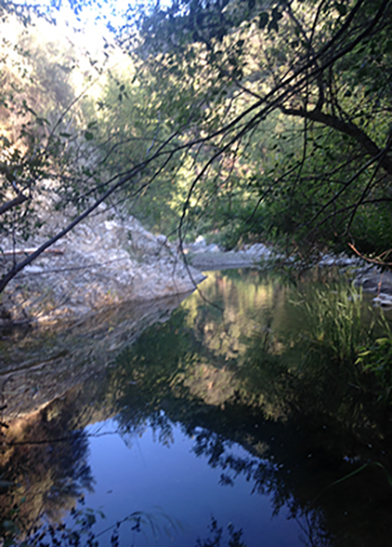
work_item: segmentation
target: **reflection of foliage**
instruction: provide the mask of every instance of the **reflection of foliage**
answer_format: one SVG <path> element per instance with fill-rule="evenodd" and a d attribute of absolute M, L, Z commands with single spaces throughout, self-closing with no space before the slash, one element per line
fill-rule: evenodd
<path fill-rule="evenodd" d="M 155 430 L 160 432 L 160 442 L 171 443 L 171 429 L 162 411 L 172 398 L 172 389 L 176 386 L 176 395 L 180 396 L 181 386 L 180 378 L 185 368 L 195 360 L 195 354 L 192 350 L 192 341 L 189 331 L 184 331 L 184 311 L 180 309 L 174 312 L 171 321 L 158 326 L 154 330 L 154 343 L 151 343 L 151 329 L 137 341 L 135 345 L 122 352 L 117 360 L 117 366 L 111 378 L 110 391 L 119 407 L 122 411 L 118 417 L 123 434 L 129 439 L 135 434 L 139 433 L 147 427 L 147 423 Z"/>
<path fill-rule="evenodd" d="M 253 483 L 253 492 L 270 495 L 275 515 L 286 504 L 295 515 L 297 511 L 296 504 L 298 500 L 294 500 L 289 488 L 288 473 L 294 470 L 292 464 L 298 457 L 285 445 L 286 454 L 277 452 L 273 437 L 264 424 L 260 431 L 252 435 L 251 428 L 247 427 L 244 435 L 235 435 L 232 431 L 227 433 L 232 437 L 242 438 L 242 443 L 251 454 L 245 452 L 241 455 L 236 454 L 238 447 L 226 436 L 207 428 L 193 430 L 194 442 L 194 452 L 198 457 L 202 456 L 206 457 L 209 465 L 214 468 L 222 468 L 221 484 L 230 486 L 234 484 L 235 480 L 238 476 L 244 476 L 248 482 Z M 244 408 L 233 406 L 230 413 L 242 410 L 242 417 L 244 414 Z M 281 434 L 290 436 L 290 432 L 281 430 Z M 279 427 L 273 428 L 276 433 Z"/>
<path fill-rule="evenodd" d="M 122 353 L 111 375 L 110 388 L 117 395 L 120 429 L 126 436 L 152 425 L 161 442 L 171 443 L 173 424 L 180 424 L 186 435 L 193 439 L 195 455 L 205 458 L 209 465 L 222 470 L 220 482 L 223 487 L 233 485 L 239 476 L 245 477 L 253 486 L 254 493 L 269 494 L 275 511 L 287 506 L 291 516 L 302 521 L 309 545 L 329 545 L 332 536 L 342 537 L 338 515 L 350 507 L 350 523 L 343 527 L 354 545 L 360 535 L 356 530 L 358 519 L 362 522 L 361 535 L 368 538 L 370 520 L 383 522 L 387 515 L 377 512 L 376 502 L 370 507 L 363 494 L 377 484 L 374 500 L 381 495 L 391 499 L 385 475 L 376 466 L 340 485 L 339 480 L 361 467 L 363 462 L 377 459 L 390 469 L 385 438 L 384 410 L 374 406 L 374 399 L 358 387 L 352 360 L 347 369 L 333 355 L 344 355 L 339 335 L 332 353 L 316 358 L 315 346 L 322 353 L 321 345 L 315 343 L 313 334 L 323 328 L 339 328 L 339 321 L 346 321 L 342 338 L 354 347 L 361 337 L 348 331 L 350 318 L 361 314 L 361 301 L 353 301 L 354 315 L 334 320 L 333 311 L 340 312 L 339 293 L 346 294 L 346 304 L 351 306 L 350 291 L 332 294 L 330 306 L 331 319 L 319 313 L 320 324 L 309 318 L 312 307 L 288 305 L 280 287 L 263 283 L 259 275 L 250 274 L 252 288 L 244 286 L 245 294 L 238 294 L 243 284 L 235 285 L 231 275 L 216 273 L 204 291 L 210 300 L 217 294 L 219 303 L 225 306 L 223 314 L 200 300 L 190 299 L 174 313 L 169 323 L 152 327 L 131 349 Z M 237 339 L 224 349 L 220 343 L 233 316 L 237 321 Z M 328 294 L 319 290 L 312 298 L 306 284 L 291 290 L 291 299 L 298 300 L 298 293 L 310 296 L 304 301 L 320 307 L 315 295 Z M 240 338 L 241 344 L 236 361 L 229 350 L 238 344 Z M 358 320 L 352 327 L 366 333 L 366 325 Z M 362 519 L 365 506 L 370 518 Z M 239 446 L 246 450 L 238 454 Z"/>
<path fill-rule="evenodd" d="M 111 416 L 115 415 L 121 434 L 129 446 L 135 436 L 151 426 L 159 443 L 172 444 L 176 424 L 192 440 L 194 453 L 219 471 L 221 487 L 231 487 L 240 476 L 249 481 L 255 493 L 268 494 L 275 512 L 286 506 L 290 516 L 301 523 L 309 545 L 332 545 L 339 547 L 364 544 L 370 536 L 374 545 L 385 545 L 385 529 L 390 520 L 389 507 L 392 492 L 385 478 L 390 469 L 390 427 L 385 409 L 374 406 L 374 397 L 348 382 L 351 375 L 345 373 L 339 360 L 305 358 L 300 349 L 310 354 L 304 341 L 311 340 L 303 308 L 284 303 L 289 290 L 264 280 L 258 273 L 250 272 L 250 287 L 243 281 L 235 286 L 233 273 L 212 275 L 207 296 L 220 295 L 221 303 L 228 305 L 223 314 L 194 296 L 173 313 L 169 322 L 157 324 L 141 335 L 137 343 L 122 353 L 109 369 L 104 393 L 97 393 L 94 414 L 82 409 L 78 398 L 69 403 L 58 401 L 39 414 L 39 420 L 26 422 L 25 429 L 36 440 L 61 438 L 66 430 L 74 430 L 79 421 L 70 412 L 88 415 L 86 423 L 96 420 L 103 405 Z M 3 511 L 4 518 L 10 514 L 16 501 L 21 513 L 14 520 L 23 524 L 22 531 L 30 528 L 38 510 L 33 503 L 45 502 L 42 512 L 58 499 L 53 516 L 60 519 L 62 510 L 73 507 L 80 490 L 89 486 L 87 469 L 83 469 L 86 442 L 80 433 L 67 434 L 70 442 L 55 443 L 50 451 L 48 445 L 21 445 L 5 448 L 4 467 L 12 455 L 9 474 L 11 480 L 21 481 L 22 470 L 30 477 L 30 494 L 40 492 L 33 501 L 29 498 L 21 504 L 23 493 L 18 490 Z M 226 541 L 217 523 L 209 539 L 197 547 Z M 223 346 L 217 341 L 228 334 L 241 338 Z M 370 465 L 360 473 L 355 473 L 364 462 L 379 462 L 383 466 Z M 233 324 L 236 319 L 238 331 L 226 329 L 226 323 Z M 230 352 L 233 347 L 240 348 L 236 360 Z M 94 385 L 89 383 L 82 391 L 94 390 Z M 24 441 L 24 430 L 15 441 Z M 290 336 L 290 325 L 297 335 Z M 320 325 L 312 324 L 314 333 Z M 381 531 L 375 538 L 374 528 Z"/>
<path fill-rule="evenodd" d="M 378 430 L 377 421 L 378 411 L 366 402 L 366 380 L 354 364 L 359 344 L 370 338 L 372 331 L 363 319 L 363 301 L 353 289 L 336 285 L 314 290 L 291 289 L 291 301 L 301 295 L 302 302 L 293 306 L 284 301 L 280 288 L 265 282 L 266 287 L 255 293 L 253 283 L 245 289 L 249 294 L 240 294 L 243 284 L 237 285 L 227 276 L 219 273 L 211 277 L 205 292 L 209 300 L 219 293 L 220 303 L 225 305 L 223 313 L 196 298 L 189 299 L 182 308 L 176 311 L 168 324 L 156 326 L 139 339 L 136 345 L 121 355 L 111 388 L 127 400 L 128 412 L 145 413 L 148 400 L 148 421 L 152 419 L 152 408 L 157 427 L 163 432 L 163 410 L 168 413 L 179 405 L 179 400 L 184 397 L 198 405 L 201 400 L 210 405 L 225 405 L 236 398 L 250 406 L 261 409 L 265 416 L 274 419 L 286 419 L 299 411 L 313 420 L 315 414 L 337 421 L 347 431 L 369 434 L 369 423 L 374 432 Z M 144 428 L 147 418 L 145 414 L 138 421 Z M 230 328 L 236 317 L 237 333 Z M 227 337 L 231 338 L 230 345 L 222 344 Z M 237 347 L 237 360 L 231 351 Z M 254 282 L 263 283 L 258 275 Z M 128 423 L 136 424 L 135 416 Z M 231 301 L 226 307 L 226 299 Z"/>
<path fill-rule="evenodd" d="M 0 515 L 0 522 L 8 524 L 3 531 L 6 536 L 16 534 L 22 536 L 29 535 L 34 527 L 40 523 L 41 518 L 45 515 L 52 520 L 58 520 L 63 514 L 74 506 L 76 500 L 84 490 L 91 490 L 93 479 L 87 461 L 88 439 L 83 431 L 68 431 L 73 416 L 64 411 L 59 415 L 50 415 L 50 406 L 35 416 L 20 420 L 18 424 L 10 429 L 0 457 L 0 474 L 14 485 L 2 496 Z"/>
<path fill-rule="evenodd" d="M 46 547 L 50 546 L 77 547 L 97 547 L 101 544 L 99 538 L 110 534 L 110 547 L 118 547 L 120 543 L 120 535 L 124 528 L 128 529 L 134 537 L 139 533 L 150 530 L 156 538 L 161 533 L 165 533 L 170 537 L 179 530 L 178 523 L 159 510 L 152 513 L 140 511 L 135 511 L 100 531 L 94 530 L 99 518 L 104 519 L 105 515 L 100 510 L 96 511 L 90 508 L 84 507 L 84 498 L 80 497 L 78 501 L 79 505 L 77 508 L 72 508 L 70 512 L 71 524 L 66 524 L 62 522 L 54 523 L 46 523 L 34 531 L 24 540 L 22 545 L 30 547 Z M 6 546 L 18 544 L 15 537 L 11 536 L 6 542 Z"/>
<path fill-rule="evenodd" d="M 221 547 L 222 543 L 221 543 L 223 535 L 223 528 L 218 526 L 216 519 L 212 516 L 210 527 L 209 525 L 210 536 L 212 536 L 207 539 L 202 541 L 203 540 L 198 539 L 195 547 Z M 241 541 L 242 530 L 236 530 L 232 524 L 229 524 L 228 527 L 229 539 L 227 543 L 228 547 L 246 547 L 246 544 Z"/>
<path fill-rule="evenodd" d="M 265 414 L 271 418 L 278 419 L 283 419 L 288 411 L 287 405 L 290 401 L 290 385 L 292 377 L 290 368 L 280 354 L 281 348 L 276 336 L 268 326 L 263 331 L 256 333 L 248 339 L 248 347 L 237 373 L 237 377 L 240 381 L 242 387 L 246 394 L 247 400 L 262 407 Z"/>
<path fill-rule="evenodd" d="M 378 391 L 379 393 L 378 399 L 387 404 L 391 402 L 390 398 L 392 389 L 392 333 L 389 325 L 384 320 L 383 324 L 384 336 L 377 339 L 371 343 L 358 348 L 358 357 L 356 364 L 361 365 L 363 371 L 371 373 L 374 377 L 379 387 Z"/>

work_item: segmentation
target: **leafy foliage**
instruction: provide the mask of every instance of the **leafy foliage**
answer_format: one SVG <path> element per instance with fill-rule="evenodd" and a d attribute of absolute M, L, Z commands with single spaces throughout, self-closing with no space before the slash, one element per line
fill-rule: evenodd
<path fill-rule="evenodd" d="M 358 347 L 372 337 L 373 328 L 364 321 L 363 310 L 362 293 L 352 287 L 350 291 L 341 286 L 328 286 L 324 288 L 313 292 L 308 300 L 302 303 L 306 310 L 308 330 L 307 335 L 310 346 L 310 351 L 314 351 L 316 356 L 310 355 L 310 359 L 324 359 L 328 361 L 334 361 L 341 365 L 355 362 Z"/>
<path fill-rule="evenodd" d="M 15 135 L 3 134 L 3 148 L 1 226 L 11 247 L 14 237 L 30 237 L 45 220 L 44 206 L 69 212 L 75 219 L 43 244 L 46 249 L 105 200 L 114 205 L 121 203 L 154 228 L 185 237 L 187 230 L 221 232 L 228 248 L 242 240 L 263 239 L 284 243 L 286 249 L 307 252 L 328 247 L 345 250 L 349 242 L 358 252 L 385 257 L 389 249 L 391 233 L 391 211 L 390 180 L 392 169 L 390 150 L 391 76 L 391 0 L 310 0 L 303 2 L 275 0 L 267 5 L 258 0 L 201 2 L 193 0 L 182 0 L 165 6 L 150 4 L 129 8 L 123 25 L 116 29 L 117 42 L 129 56 L 127 62 L 119 55 L 120 66 L 103 75 L 103 65 L 88 57 L 90 82 L 95 74 L 101 78 L 100 91 L 89 99 L 75 93 L 69 79 L 74 70 L 70 53 L 62 53 L 61 61 L 54 63 L 46 52 L 30 46 L 32 57 L 18 50 L 18 66 L 5 84 L 2 101 L 5 109 L 12 103 Z M 0 284 L 1 290 L 35 255 L 12 265 Z M 105 43 L 103 57 L 119 56 Z M 35 99 L 43 92 L 50 98 L 47 102 Z M 54 122 L 52 112 L 61 110 L 62 114 Z M 73 2 L 77 12 L 86 2 Z M 15 74 L 20 70 L 17 92 Z"/>
<path fill-rule="evenodd" d="M 208 204 L 214 197 L 213 189 L 208 190 L 209 181 L 216 175 L 219 186 L 230 187 L 230 179 L 224 177 L 222 165 L 230 159 L 237 169 L 242 165 L 255 176 L 259 165 L 255 155 L 262 139 L 268 151 L 262 175 L 250 197 L 254 206 L 261 205 L 268 220 L 261 229 L 276 233 L 293 235 L 296 245 L 324 243 L 340 246 L 340 239 L 358 238 L 364 247 L 380 253 L 388 245 L 387 238 L 368 240 L 362 228 L 363 217 L 377 213 L 379 207 L 390 215 L 389 178 L 392 171 L 388 157 L 390 129 L 384 115 L 391 110 L 388 30 L 390 25 L 389 2 L 272 2 L 267 8 L 256 2 L 196 2 L 182 1 L 165 8 L 159 6 L 141 14 L 139 25 L 142 43 L 138 51 L 150 63 L 150 70 L 167 84 L 166 107 L 183 121 L 182 108 L 192 95 L 192 110 L 188 107 L 188 121 L 196 121 L 198 134 L 206 135 L 203 147 L 207 157 L 196 182 L 203 187 L 202 202 Z M 291 140 L 291 146 L 285 145 L 277 158 L 270 136 L 263 139 L 264 120 L 274 116 L 277 109 L 284 115 L 279 137 Z M 296 137 L 290 136 L 288 118 L 292 118 Z M 241 176 L 232 184 L 241 191 Z M 177 81 L 181 87 L 181 93 L 174 93 Z M 253 154 L 244 161 L 245 153 L 253 150 Z M 248 199 L 248 193 L 243 191 L 243 202 Z M 191 192 L 198 191 L 195 183 Z M 380 46 L 381 35 L 386 38 Z M 220 191 L 219 200 L 225 200 Z"/>
<path fill-rule="evenodd" d="M 202 540 L 198 539 L 196 543 L 195 547 L 221 547 L 222 543 L 223 528 L 218 526 L 216 519 L 212 516 L 210 527 L 210 533 L 212 537 L 206 540 Z M 242 530 L 236 530 L 232 524 L 229 524 L 228 531 L 230 536 L 227 545 L 230 547 L 246 547 L 246 545 L 241 539 L 242 534 Z"/>
<path fill-rule="evenodd" d="M 384 329 L 383 336 L 369 343 L 358 348 L 358 356 L 356 364 L 360 365 L 363 371 L 374 375 L 376 381 L 380 388 L 378 399 L 386 404 L 390 404 L 392 385 L 392 335 L 390 327 L 388 323 L 384 321 L 383 325 Z"/>

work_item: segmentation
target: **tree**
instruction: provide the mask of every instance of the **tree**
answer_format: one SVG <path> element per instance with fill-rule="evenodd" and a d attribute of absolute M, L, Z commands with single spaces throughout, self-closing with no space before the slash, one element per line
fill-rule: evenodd
<path fill-rule="evenodd" d="M 68 44 L 68 50 L 52 38 L 50 24 L 37 20 L 26 26 L 15 16 L 9 15 L 2 20 L 3 37 L 2 42 L 1 74 L 2 84 L 0 116 L 1 132 L 0 180 L 0 194 L 2 202 L 0 208 L 0 230 L 2 234 L 2 268 L 4 273 L 1 283 L 2 289 L 15 274 L 23 268 L 23 262 L 32 260 L 29 256 L 18 264 L 16 254 L 11 259 L 11 267 L 5 249 L 14 249 L 17 240 L 26 240 L 39 229 L 47 216 L 51 215 L 52 211 L 66 206 L 64 197 L 68 197 L 68 206 L 76 203 L 77 196 L 88 188 L 91 176 L 86 166 L 86 157 L 97 156 L 90 143 L 81 104 L 72 84 L 72 76 L 80 67 L 77 62 L 78 52 L 76 47 Z"/>
<path fill-rule="evenodd" d="M 129 8 L 123 27 L 116 30 L 117 41 L 130 56 L 135 67 L 131 83 L 117 80 L 114 94 L 120 114 L 129 116 L 116 133 L 105 135 L 100 101 L 91 117 L 76 94 L 55 124 L 36 111 L 21 94 L 14 95 L 22 105 L 15 111 L 21 118 L 18 149 L 8 137 L 3 142 L 1 225 L 7 228 L 7 217 L 17 214 L 24 223 L 34 194 L 40 196 L 45 182 L 56 180 L 55 206 L 74 207 L 70 220 L 26 258 L 14 262 L 3 274 L 0 284 L 1 292 L 12 278 L 105 201 L 115 196 L 128 201 L 146 192 L 157 200 L 159 212 L 161 198 L 170 210 L 179 212 L 179 237 L 182 242 L 188 223 L 212 207 L 212 225 L 219 227 L 246 209 L 247 230 L 265 233 L 267 229 L 288 236 L 295 245 L 312 249 L 319 243 L 333 245 L 342 240 L 361 252 L 378 253 L 383 263 L 387 263 L 391 233 L 391 179 L 392 170 L 390 114 L 391 110 L 391 0 L 384 0 L 230 1 L 181 0 L 166 7 Z M 138 116 L 151 117 L 143 135 L 143 123 L 137 128 L 134 108 L 123 108 L 127 94 L 151 102 L 139 109 Z M 77 107 L 82 116 L 72 118 L 72 131 L 67 117 Z M 124 139 L 131 125 L 136 131 L 136 140 Z M 180 189 L 183 194 L 173 209 L 170 204 Z M 180 181 L 167 192 L 183 165 Z M 16 230 L 14 217 L 9 223 L 11 239 Z M 72 2 L 77 11 L 89 2 Z M 256 229 L 250 225 L 257 218 Z M 33 230 L 31 223 L 25 234 Z"/>
<path fill-rule="evenodd" d="M 102 88 L 107 80 L 114 81 L 109 72 L 105 71 L 105 58 L 110 57 L 104 49 L 103 59 L 97 62 L 80 45 L 67 43 L 67 47 L 51 36 L 50 23 L 32 17 L 32 23 L 24 26 L 19 17 L 6 14 L 3 19 L 2 64 L 2 85 L 0 121 L 2 142 L 0 164 L 0 228 L 2 239 L 0 293 L 24 267 L 32 262 L 118 190 L 128 185 L 127 196 L 137 195 L 144 186 L 139 174 L 154 160 L 155 149 L 150 155 L 150 146 L 155 143 L 156 121 L 151 119 L 151 131 L 146 131 L 147 121 L 133 138 L 124 140 L 124 131 L 117 130 L 108 134 L 106 124 L 109 111 L 111 118 L 121 103 L 121 94 L 125 98 L 124 85 L 116 80 L 116 93 L 112 101 L 94 101 L 89 92 L 98 79 Z M 39 234 L 39 246 L 33 252 L 19 253 L 16 246 Z M 125 123 L 136 129 L 135 120 L 148 110 L 139 104 L 141 113 L 134 113 Z M 133 106 L 142 97 L 133 90 Z M 59 227 L 51 225 L 53 215 L 59 222 Z M 33 34 L 37 26 L 40 43 Z M 145 176 L 154 177 L 155 171 L 151 170 Z M 6 38 L 8 32 L 13 39 Z M 124 199 L 123 193 L 118 199 Z"/>
<path fill-rule="evenodd" d="M 249 147 L 257 150 L 257 143 L 265 141 L 263 130 L 268 119 L 280 112 L 281 138 L 287 138 L 289 119 L 293 119 L 290 130 L 296 132 L 295 143 L 300 150 L 280 158 L 275 167 L 269 159 L 263 176 L 256 177 L 256 192 L 258 203 L 263 203 L 272 223 L 283 231 L 313 244 L 321 238 L 328 242 L 341 238 L 355 246 L 355 240 L 361 241 L 363 250 L 387 253 L 391 234 L 390 225 L 385 225 L 391 212 L 390 180 L 392 169 L 390 150 L 391 130 L 388 118 L 391 111 L 390 92 L 391 80 L 390 51 L 391 5 L 389 1 L 317 1 L 295 2 L 285 0 L 270 2 L 187 1 L 173 3 L 169 8 L 154 7 L 147 17 L 143 14 L 139 27 L 143 41 L 139 51 L 167 84 L 181 78 L 185 90 L 171 100 L 170 110 L 181 114 L 182 97 L 187 93 L 192 99 L 188 114 L 203 138 L 204 150 L 210 146 L 210 154 L 192 187 L 191 192 L 219 160 L 231 158 L 238 165 L 244 165 L 244 155 Z M 370 231 L 375 216 L 384 218 L 384 226 L 366 235 L 364 223 Z M 250 169 L 258 163 L 247 162 Z"/>

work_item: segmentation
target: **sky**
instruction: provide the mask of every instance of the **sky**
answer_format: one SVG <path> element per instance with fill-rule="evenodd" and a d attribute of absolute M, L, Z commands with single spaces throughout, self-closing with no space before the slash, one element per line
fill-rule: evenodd
<path fill-rule="evenodd" d="M 81 1 L 80 4 L 85 3 L 82 9 L 77 6 L 80 2 L 73 0 L 25 0 L 18 2 L 14 2 L 14 4 L 27 5 L 27 4 L 37 6 L 42 13 L 48 12 L 55 20 L 58 33 L 64 33 L 68 27 L 76 29 L 81 33 L 85 33 L 92 42 L 99 41 L 103 34 L 109 41 L 111 33 L 108 28 L 121 26 L 124 21 L 124 15 L 130 5 L 138 5 L 131 0 L 91 0 Z"/>

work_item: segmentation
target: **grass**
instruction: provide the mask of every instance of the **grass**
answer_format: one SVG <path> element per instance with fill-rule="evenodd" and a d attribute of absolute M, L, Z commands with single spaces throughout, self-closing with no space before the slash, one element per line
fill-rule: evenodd
<path fill-rule="evenodd" d="M 358 348 L 365 346 L 373 339 L 375 323 L 373 320 L 369 323 L 364 320 L 364 308 L 362 292 L 353 287 L 328 285 L 311 293 L 310 299 L 305 304 L 306 321 L 308 325 L 307 332 L 309 350 L 319 353 L 322 357 L 341 365 L 355 363 L 358 353 Z"/>

